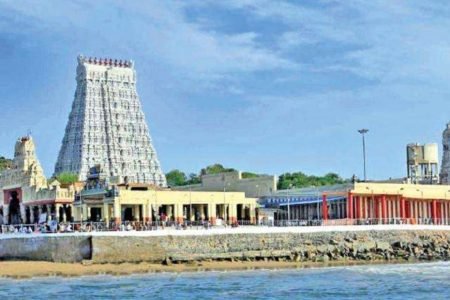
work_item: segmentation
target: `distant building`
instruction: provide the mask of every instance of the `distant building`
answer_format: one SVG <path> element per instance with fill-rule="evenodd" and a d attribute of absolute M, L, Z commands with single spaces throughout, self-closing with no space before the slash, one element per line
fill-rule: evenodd
<path fill-rule="evenodd" d="M 438 148 L 438 144 L 432 143 L 422 145 L 415 143 L 407 145 L 407 178 L 411 183 L 430 184 L 439 184 L 439 166 L 438 168 L 439 161 Z"/>
<path fill-rule="evenodd" d="M 449 178 L 450 170 L 450 124 L 449 122 L 446 126 L 445 130 L 443 132 L 443 138 L 442 142 L 443 146 L 442 163 L 441 167 L 440 180 L 442 184 L 450 184 L 450 176 Z"/>
<path fill-rule="evenodd" d="M 75 215 L 77 220 L 104 221 L 108 223 L 112 221 L 118 224 L 125 221 L 136 221 L 145 222 L 164 221 L 180 223 L 208 221 L 213 225 L 223 224 L 226 219 L 229 224 L 239 221 L 254 225 L 256 221 L 257 203 L 255 198 L 248 198 L 241 192 L 174 191 L 153 185 L 133 183 L 108 186 L 102 174 L 102 170 L 98 166 L 91 169 L 84 188 L 75 202 Z"/>
<path fill-rule="evenodd" d="M 109 181 L 116 183 L 147 183 L 166 187 L 166 180 L 154 149 L 136 89 L 136 72 L 132 61 L 90 58 L 79 56 L 76 79 L 77 83 L 73 104 L 55 169 L 55 174 L 69 172 L 77 174 L 81 182 L 85 180 L 90 168 L 100 164 Z"/>
<path fill-rule="evenodd" d="M 319 221 L 328 224 L 396 224 L 402 223 L 417 224 L 450 224 L 450 193 L 447 186 L 437 185 L 402 183 L 356 182 L 357 183 L 278 191 L 273 195 L 260 198 L 259 202 L 262 207 L 274 209 L 273 220 L 278 221 L 289 221 L 301 225 L 307 222 Z"/>
<path fill-rule="evenodd" d="M 209 191 L 221 191 L 240 192 L 244 192 L 247 197 L 259 197 L 265 195 L 270 195 L 277 190 L 277 177 L 272 175 L 260 175 L 256 177 L 248 178 L 243 178 L 241 171 L 233 171 L 231 172 L 227 172 L 215 174 L 202 175 L 200 184 L 172 187 L 173 190 Z"/>

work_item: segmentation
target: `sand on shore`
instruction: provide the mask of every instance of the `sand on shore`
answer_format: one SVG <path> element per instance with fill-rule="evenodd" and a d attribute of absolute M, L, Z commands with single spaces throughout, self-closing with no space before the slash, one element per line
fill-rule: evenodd
<path fill-rule="evenodd" d="M 133 264 L 134 263 L 113 264 L 59 263 L 39 261 L 0 261 L 0 277 L 6 278 L 23 279 L 37 277 L 57 276 L 68 277 L 98 275 L 111 275 L 118 276 L 136 274 L 166 272 L 184 272 L 217 271 L 247 270 L 268 269 L 303 268 L 371 264 L 389 263 L 385 261 L 372 262 L 358 261 L 345 261 L 321 263 L 317 262 L 298 262 L 276 261 L 254 261 L 248 262 L 234 261 L 236 262 L 224 261 L 198 262 L 193 263 L 165 265 L 145 262 Z M 401 261 L 394 261 L 398 263 Z"/>

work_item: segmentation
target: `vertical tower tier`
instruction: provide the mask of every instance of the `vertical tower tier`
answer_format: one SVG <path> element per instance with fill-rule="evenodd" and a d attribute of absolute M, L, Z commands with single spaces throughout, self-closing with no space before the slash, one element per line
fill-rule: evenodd
<path fill-rule="evenodd" d="M 166 187 L 166 178 L 160 167 L 156 152 L 153 146 L 149 131 L 136 89 L 136 72 L 132 61 L 90 58 L 79 56 L 76 77 L 77 85 L 74 100 L 62 143 L 55 169 L 55 175 L 64 172 L 76 173 L 80 180 L 85 180 L 90 168 L 99 165 L 104 173 L 110 181 L 121 182 L 148 183 Z"/>

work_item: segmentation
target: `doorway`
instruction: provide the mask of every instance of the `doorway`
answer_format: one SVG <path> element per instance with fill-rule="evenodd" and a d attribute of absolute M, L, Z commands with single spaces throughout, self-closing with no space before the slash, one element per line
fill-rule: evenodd
<path fill-rule="evenodd" d="M 101 212 L 101 208 L 95 207 L 93 207 L 90 209 L 91 221 L 98 222 L 101 220 L 101 216 L 102 216 Z"/>
<path fill-rule="evenodd" d="M 133 221 L 134 219 L 133 215 L 133 211 L 132 207 L 126 207 L 123 212 L 124 215 L 123 220 L 126 221 Z"/>
<path fill-rule="evenodd" d="M 9 224 L 20 224 L 22 223 L 20 211 L 20 200 L 19 200 L 17 191 L 14 191 L 10 192 L 9 214 Z"/>

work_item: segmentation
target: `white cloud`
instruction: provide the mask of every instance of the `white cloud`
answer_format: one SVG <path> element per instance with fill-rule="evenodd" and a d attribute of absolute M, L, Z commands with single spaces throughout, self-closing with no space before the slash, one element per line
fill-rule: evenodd
<path fill-rule="evenodd" d="M 316 62 L 324 62 L 311 67 L 310 71 L 339 71 L 350 72 L 364 78 L 373 79 L 383 82 L 403 81 L 408 78 L 414 81 L 442 82 L 450 80 L 447 70 L 450 65 L 450 59 L 447 54 L 450 47 L 450 38 L 447 33 L 447 28 L 450 28 L 450 7 L 439 2 L 411 1 L 316 1 L 314 6 L 308 6 L 302 2 L 266 0 L 231 0 L 219 4 L 228 9 L 244 10 L 246 13 L 262 20 L 273 20 L 286 26 L 287 30 L 278 37 L 278 48 L 287 53 L 295 53 L 308 45 L 317 45 L 328 46 L 330 50 L 321 53 L 323 58 L 314 56 L 303 58 L 296 62 L 301 65 L 308 64 L 310 58 L 314 58 Z M 216 1 L 208 3 L 216 6 Z M 333 57 L 334 48 L 337 54 Z"/>
<path fill-rule="evenodd" d="M 68 36 L 77 34 L 79 42 L 83 42 L 83 36 L 102 40 L 106 47 L 113 47 L 125 50 L 130 53 L 137 52 L 146 53 L 154 59 L 167 66 L 182 76 L 201 81 L 213 80 L 236 73 L 261 71 L 279 69 L 291 69 L 297 67 L 295 63 L 257 42 L 258 33 L 252 32 L 245 32 L 234 34 L 225 34 L 218 32 L 208 31 L 198 24 L 187 21 L 184 11 L 186 7 L 178 2 L 155 1 L 147 2 L 108 2 L 107 8 L 102 1 L 95 2 L 87 1 L 68 2 L 64 1 L 30 2 L 26 3 L 13 1 L 3 3 L 3 7 L 13 11 L 17 18 L 26 19 L 32 24 L 32 30 Z M 10 23 L 7 29 L 3 24 L 3 30 L 8 30 L 15 25 Z M 31 30 L 27 27 L 22 30 Z"/>

